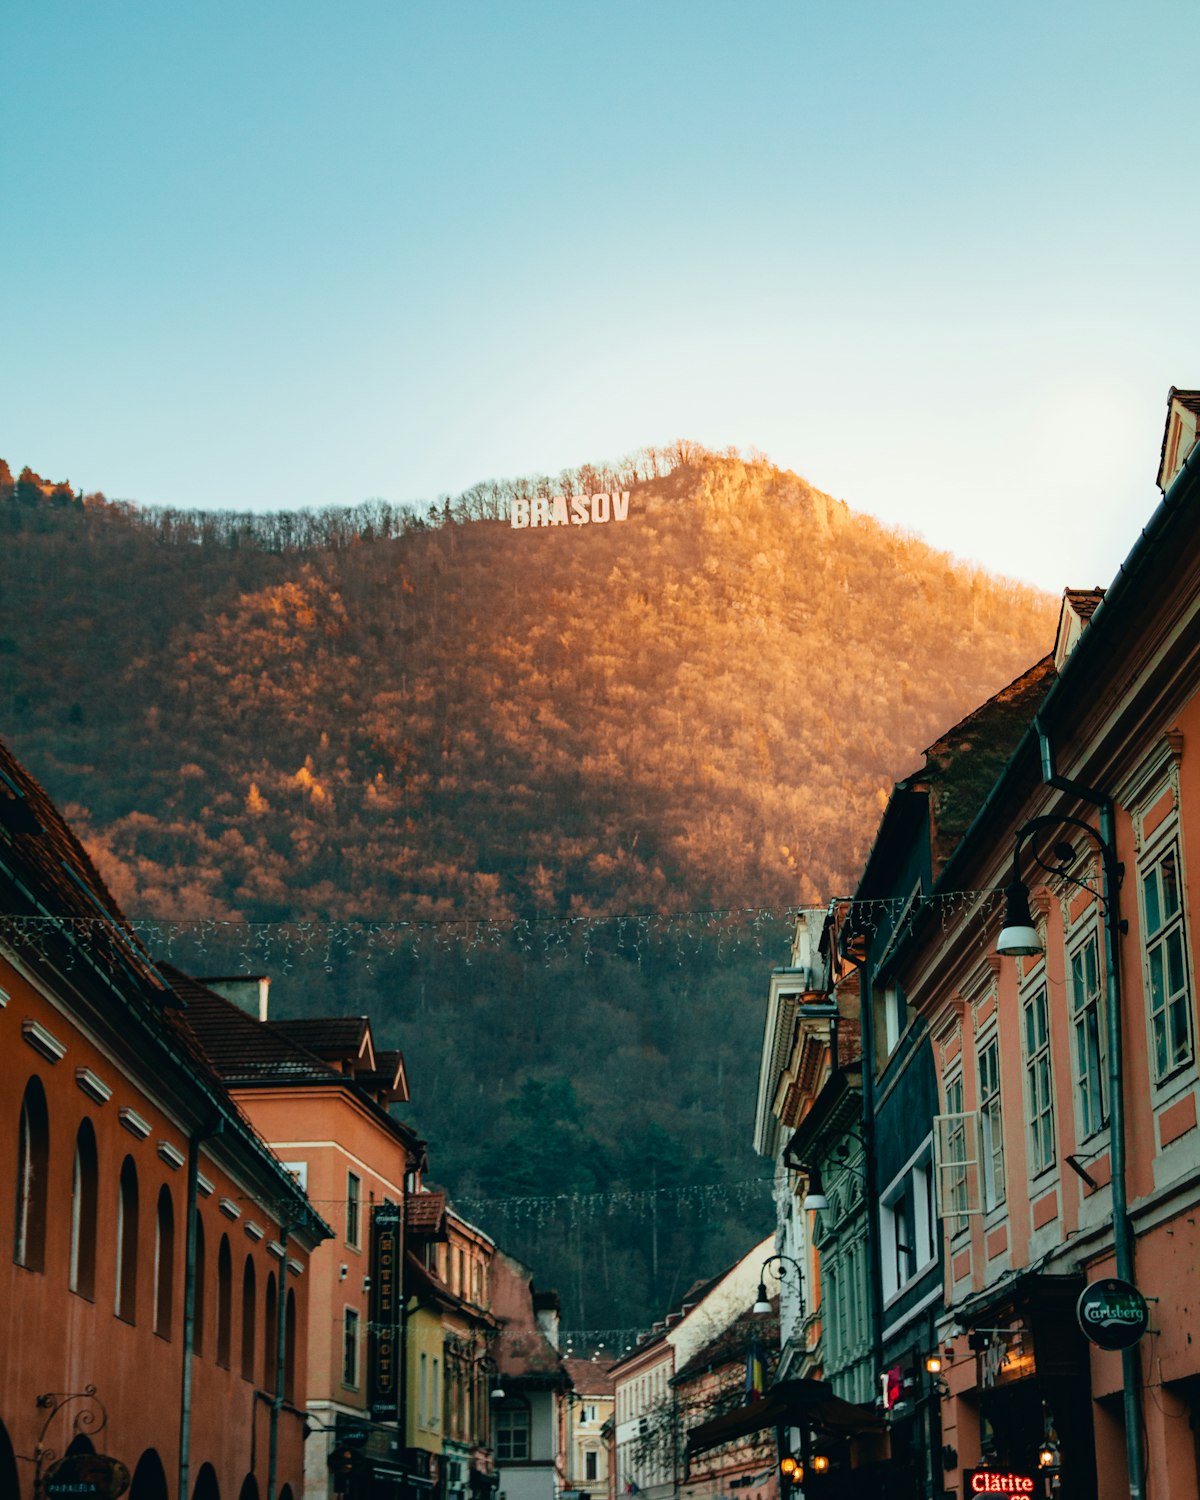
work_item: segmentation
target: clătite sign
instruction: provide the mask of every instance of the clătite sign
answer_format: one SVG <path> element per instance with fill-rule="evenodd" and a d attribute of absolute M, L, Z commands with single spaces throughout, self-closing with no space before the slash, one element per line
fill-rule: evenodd
<path fill-rule="evenodd" d="M 515 499 L 511 500 L 510 519 L 512 528 L 559 526 L 579 526 L 628 520 L 630 492 L 571 496 L 558 495 L 528 499 Z"/>
<path fill-rule="evenodd" d="M 998 1495 L 1034 1496 L 1037 1492 L 1034 1476 L 1008 1471 L 972 1469 L 964 1471 L 964 1496 Z"/>

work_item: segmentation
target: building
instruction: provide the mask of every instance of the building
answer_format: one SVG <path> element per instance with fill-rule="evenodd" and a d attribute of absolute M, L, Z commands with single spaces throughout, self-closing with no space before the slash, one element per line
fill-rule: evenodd
<path fill-rule="evenodd" d="M 685 1446 L 689 1427 L 699 1423 L 704 1413 L 682 1411 L 674 1380 L 709 1344 L 739 1319 L 755 1301 L 765 1259 L 773 1253 L 773 1237 L 763 1241 L 718 1276 L 694 1286 L 640 1342 L 612 1366 L 614 1385 L 614 1467 L 609 1491 L 644 1493 L 648 1500 L 664 1500 L 675 1495 L 683 1475 Z"/>
<path fill-rule="evenodd" d="M 186 999 L 191 1024 L 216 1070 L 250 1122 L 333 1226 L 334 1236 L 312 1257 L 305 1396 L 311 1432 L 305 1451 L 305 1495 L 330 1495 L 338 1485 L 352 1496 L 370 1493 L 375 1500 L 427 1492 L 428 1472 L 422 1443 L 406 1441 L 399 1423 L 405 1404 L 402 1307 L 406 1201 L 417 1188 L 425 1159 L 424 1144 L 389 1112 L 389 1105 L 409 1099 L 403 1060 L 399 1052 L 376 1049 L 369 1019 L 358 1016 L 270 1021 L 266 981 L 260 978 L 195 980 L 169 969 L 173 984 Z"/>
<path fill-rule="evenodd" d="M 942 1420 L 948 1489 L 980 1461 L 1028 1473 L 1043 1442 L 1053 1443 L 1062 1497 L 1200 1494 L 1194 1428 L 1200 1421 L 1200 1351 L 1191 1330 L 1200 1204 L 1194 878 L 1200 866 L 1200 463 L 1194 441 L 1197 392 L 1171 392 L 1159 477 L 1164 497 L 1106 593 L 1068 596 L 1060 620 L 1054 678 L 1018 745 L 932 891 L 954 893 L 955 918 L 917 930 L 899 955 L 898 976 L 932 1036 L 941 1101 L 938 1174 L 948 1264 L 940 1338 L 949 1352 Z M 1120 1354 L 1084 1336 L 1076 1305 L 1082 1290 L 1115 1276 L 1155 1298 L 1150 1330 Z M 1006 887 L 1015 901 L 1028 889 L 1028 911 L 997 900 Z M 1002 926 L 1020 957 L 996 954 Z"/>
<path fill-rule="evenodd" d="M 306 1367 L 312 1254 L 330 1234 L 296 1182 L 253 1131 L 200 1046 L 184 996 L 144 952 L 71 830 L 32 776 L 0 745 L 0 1043 L 0 1138 L 7 1142 L 10 1190 L 0 1198 L 0 1237 L 13 1249 L 0 1276 L 0 1494 L 22 1500 L 43 1493 L 55 1462 L 60 1487 L 84 1482 L 71 1469 L 100 1454 L 130 1472 L 129 1499 L 249 1500 L 268 1492 L 294 1500 L 303 1490 Z"/>
<path fill-rule="evenodd" d="M 612 1415 L 614 1404 L 614 1380 L 607 1363 L 597 1356 L 590 1359 L 565 1358 L 564 1365 L 573 1387 L 567 1410 L 566 1477 L 565 1495 L 596 1500 L 608 1493 L 609 1458 L 604 1429 Z"/>
<path fill-rule="evenodd" d="M 566 1483 L 566 1430 L 570 1377 L 558 1347 L 559 1304 L 556 1292 L 535 1289 L 529 1268 L 499 1251 L 491 1262 L 492 1311 L 501 1328 L 494 1347 L 498 1374 L 492 1402 L 492 1434 L 500 1500 L 555 1500 Z"/>
<path fill-rule="evenodd" d="M 424 1242 L 423 1255 L 410 1254 L 406 1285 L 410 1318 L 423 1320 L 433 1311 L 438 1320 L 444 1400 L 441 1416 L 441 1494 L 447 1500 L 490 1500 L 497 1484 L 492 1445 L 492 1394 L 499 1371 L 493 1353 L 500 1325 L 490 1311 L 492 1263 L 496 1250 L 494 1241 L 449 1208 L 445 1209 L 441 1236 L 430 1235 Z M 422 1199 L 412 1200 L 414 1210 L 424 1205 Z M 419 1388 L 421 1369 L 415 1371 Z"/>

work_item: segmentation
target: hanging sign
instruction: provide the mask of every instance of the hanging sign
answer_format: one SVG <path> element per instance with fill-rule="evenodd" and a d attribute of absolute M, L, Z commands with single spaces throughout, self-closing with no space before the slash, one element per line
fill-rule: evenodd
<path fill-rule="evenodd" d="M 1149 1317 L 1146 1300 L 1133 1284 L 1117 1278 L 1104 1278 L 1085 1287 L 1077 1302 L 1076 1315 L 1080 1329 L 1088 1339 L 1102 1349 L 1114 1351 L 1132 1347 L 1143 1335 L 1148 1327 Z"/>
<path fill-rule="evenodd" d="M 512 499 L 510 509 L 510 521 L 513 528 L 560 526 L 579 526 L 628 520 L 630 492 L 621 492 L 574 496 L 559 495 L 526 499 Z"/>
<path fill-rule="evenodd" d="M 127 1491 L 130 1481 L 130 1472 L 122 1462 L 106 1455 L 90 1454 L 73 1454 L 60 1459 L 49 1468 L 42 1483 L 42 1494 L 49 1500 L 102 1500 L 116 1500 Z"/>
<path fill-rule="evenodd" d="M 371 1227 L 371 1313 L 369 1401 L 370 1417 L 375 1421 L 396 1421 L 399 1413 L 401 1340 L 399 1336 L 402 1296 L 402 1230 L 401 1209 L 396 1205 L 384 1202 L 373 1209 Z"/>

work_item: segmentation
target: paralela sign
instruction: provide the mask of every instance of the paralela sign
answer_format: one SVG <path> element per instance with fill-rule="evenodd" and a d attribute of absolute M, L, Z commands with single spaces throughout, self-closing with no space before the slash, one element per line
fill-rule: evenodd
<path fill-rule="evenodd" d="M 579 526 L 624 521 L 628 519 L 630 492 L 569 496 L 560 495 L 511 500 L 510 525 L 516 529 L 555 526 Z"/>
<path fill-rule="evenodd" d="M 1080 1329 L 1088 1339 L 1102 1349 L 1113 1351 L 1133 1347 L 1147 1330 L 1149 1318 L 1146 1300 L 1134 1285 L 1119 1278 L 1105 1278 L 1087 1285 L 1078 1297 L 1076 1315 Z"/>

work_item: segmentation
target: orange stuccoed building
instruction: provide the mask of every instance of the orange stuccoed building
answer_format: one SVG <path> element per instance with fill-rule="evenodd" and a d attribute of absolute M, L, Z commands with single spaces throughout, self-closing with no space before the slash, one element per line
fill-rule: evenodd
<path fill-rule="evenodd" d="M 191 1030 L 184 1000 L 147 956 L 84 851 L 45 792 L 0 744 L 0 1149 L 5 1161 L 0 1205 L 0 1497 L 27 1500 L 53 1493 L 101 1494 L 128 1474 L 128 1500 L 297 1500 L 303 1490 L 310 1255 L 329 1232 L 295 1180 L 259 1139 L 227 1091 Z"/>

